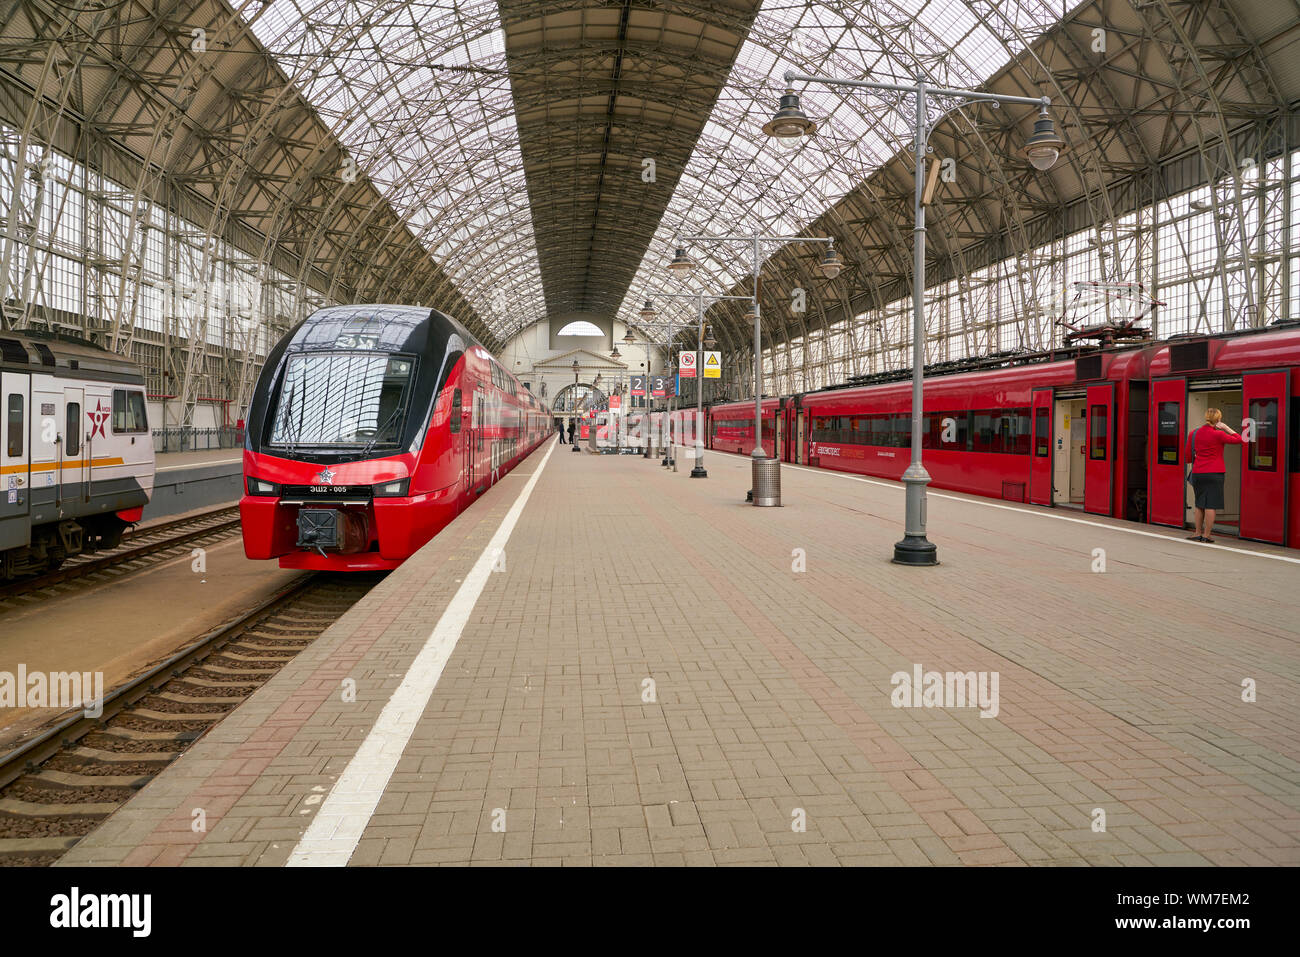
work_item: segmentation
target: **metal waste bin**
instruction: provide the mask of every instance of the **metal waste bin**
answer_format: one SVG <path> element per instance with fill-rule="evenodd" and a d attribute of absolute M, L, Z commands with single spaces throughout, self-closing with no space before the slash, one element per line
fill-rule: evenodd
<path fill-rule="evenodd" d="M 754 506 L 781 506 L 780 471 L 780 460 L 775 458 L 752 459 L 752 489 Z"/>

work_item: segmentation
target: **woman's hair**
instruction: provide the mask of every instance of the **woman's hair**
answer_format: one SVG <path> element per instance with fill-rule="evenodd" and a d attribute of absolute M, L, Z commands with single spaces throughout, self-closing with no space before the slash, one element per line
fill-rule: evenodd
<path fill-rule="evenodd" d="M 1222 418 L 1222 413 L 1219 409 L 1213 408 L 1208 408 L 1205 414 L 1205 420 L 1207 424 L 1214 425 L 1219 423 Z"/>

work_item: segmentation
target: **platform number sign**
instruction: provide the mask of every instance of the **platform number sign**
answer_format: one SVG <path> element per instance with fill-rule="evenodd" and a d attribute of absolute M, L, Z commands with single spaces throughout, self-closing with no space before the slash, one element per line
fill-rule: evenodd
<path fill-rule="evenodd" d="M 643 375 L 632 375 L 630 378 L 630 394 L 633 396 L 644 396 L 646 393 L 646 377 Z"/>

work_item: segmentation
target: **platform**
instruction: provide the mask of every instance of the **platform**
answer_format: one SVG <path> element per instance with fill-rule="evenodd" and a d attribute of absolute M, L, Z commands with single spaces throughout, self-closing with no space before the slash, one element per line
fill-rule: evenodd
<path fill-rule="evenodd" d="M 237 501 L 242 494 L 242 448 L 201 450 L 157 455 L 154 491 L 143 515 L 146 521 L 185 513 L 193 510 Z"/>
<path fill-rule="evenodd" d="M 788 466 L 783 469 L 784 508 L 748 507 L 749 460 L 710 452 L 702 481 L 637 457 L 578 455 L 549 442 L 63 859 L 64 864 L 194 865 L 553 864 L 1300 864 L 1299 555 L 1262 546 L 1191 544 L 1172 531 L 932 492 L 928 524 L 943 564 L 926 570 L 889 563 L 904 511 L 901 485 Z M 984 673 L 988 716 L 955 700 L 899 708 L 901 679 L 917 672 Z M 1243 680 L 1255 683 L 1258 700 L 1243 702 Z"/>

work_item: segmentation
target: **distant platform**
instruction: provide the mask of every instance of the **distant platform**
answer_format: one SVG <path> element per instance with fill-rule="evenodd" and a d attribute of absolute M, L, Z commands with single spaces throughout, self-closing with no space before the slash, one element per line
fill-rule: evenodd
<path fill-rule="evenodd" d="M 156 456 L 156 470 L 154 494 L 145 509 L 144 518 L 148 520 L 178 515 L 198 509 L 237 501 L 242 496 L 242 449 L 236 448 L 160 454 Z"/>
<path fill-rule="evenodd" d="M 1300 596 L 1297 552 L 1243 544 L 1200 546 L 1171 531 L 946 493 L 930 493 L 929 530 L 943 564 L 923 569 L 889 563 L 904 515 L 900 484 L 790 466 L 782 468 L 784 508 L 746 506 L 748 459 L 708 452 L 706 480 L 637 457 L 580 455 L 548 442 L 71 852 L 63 864 L 193 865 L 560 864 L 1300 864 Z"/>

